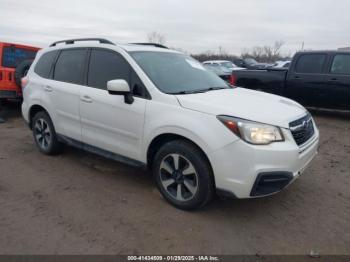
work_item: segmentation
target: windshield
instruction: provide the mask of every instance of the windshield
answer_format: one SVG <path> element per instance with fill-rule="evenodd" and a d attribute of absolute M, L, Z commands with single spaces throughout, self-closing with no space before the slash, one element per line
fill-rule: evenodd
<path fill-rule="evenodd" d="M 218 89 L 229 88 L 225 81 L 220 78 L 214 73 L 204 68 L 201 63 L 189 56 L 179 53 L 161 52 L 139 51 L 134 52 L 130 52 L 131 55 L 155 85 L 159 89 L 163 92 L 169 94 L 181 94 L 201 92 Z"/>
<path fill-rule="evenodd" d="M 229 68 L 233 68 L 238 67 L 236 65 L 231 62 L 224 62 L 220 63 L 220 64 L 225 67 L 231 69 Z"/>
<path fill-rule="evenodd" d="M 257 64 L 258 63 L 255 59 L 251 58 L 249 58 L 245 59 L 245 61 L 246 63 L 251 65 L 252 64 Z"/>

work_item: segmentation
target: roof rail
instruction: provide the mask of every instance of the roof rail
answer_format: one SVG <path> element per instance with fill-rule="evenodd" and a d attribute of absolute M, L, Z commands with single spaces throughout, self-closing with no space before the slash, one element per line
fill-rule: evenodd
<path fill-rule="evenodd" d="M 73 44 L 78 41 L 98 41 L 102 44 L 110 44 L 115 45 L 114 43 L 108 40 L 101 38 L 80 38 L 76 39 L 69 39 L 65 40 L 57 41 L 51 44 L 50 47 L 55 46 L 60 43 L 71 44 Z"/>
<path fill-rule="evenodd" d="M 130 44 L 141 45 L 152 46 L 160 48 L 164 48 L 168 49 L 169 48 L 161 44 L 155 43 L 132 43 Z"/>

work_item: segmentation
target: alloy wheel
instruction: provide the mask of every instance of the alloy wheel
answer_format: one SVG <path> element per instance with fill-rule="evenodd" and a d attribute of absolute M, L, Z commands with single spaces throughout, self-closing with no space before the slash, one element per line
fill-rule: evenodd
<path fill-rule="evenodd" d="M 192 163 L 188 159 L 183 156 L 179 154 L 170 154 L 163 158 L 161 162 L 159 170 L 160 181 L 162 186 L 165 190 L 167 194 L 178 201 L 187 201 L 193 198 L 196 194 L 198 190 L 198 175 Z"/>
<path fill-rule="evenodd" d="M 38 144 L 43 150 L 47 150 L 51 144 L 52 136 L 50 128 L 48 124 L 44 119 L 40 118 L 35 122 L 34 128 L 34 132 L 35 138 Z"/>

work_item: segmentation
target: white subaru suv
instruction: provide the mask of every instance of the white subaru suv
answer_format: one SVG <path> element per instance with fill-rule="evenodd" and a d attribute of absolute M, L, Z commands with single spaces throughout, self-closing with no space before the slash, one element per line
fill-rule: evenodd
<path fill-rule="evenodd" d="M 302 106 L 291 100 L 274 95 L 230 86 L 191 57 L 176 51 L 157 45 L 134 44 L 116 45 L 105 39 L 75 39 L 56 42 L 39 52 L 26 77 L 22 80 L 24 99 L 22 107 L 23 116 L 32 130 L 35 142 L 42 153 L 52 155 L 60 152 L 64 144 L 75 146 L 125 163 L 151 168 L 157 186 L 165 199 L 178 208 L 190 210 L 205 205 L 214 194 L 239 198 L 252 198 L 270 195 L 282 190 L 299 176 L 317 153 L 319 133 L 311 116 Z"/>

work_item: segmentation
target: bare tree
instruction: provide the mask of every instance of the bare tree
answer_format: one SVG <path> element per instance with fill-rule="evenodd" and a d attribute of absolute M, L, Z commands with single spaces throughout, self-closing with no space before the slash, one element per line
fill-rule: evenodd
<path fill-rule="evenodd" d="M 275 41 L 273 45 L 258 46 L 248 49 L 249 48 L 244 48 L 241 53 L 241 58 L 253 58 L 260 62 L 266 62 L 270 63 L 274 62 L 278 60 L 289 60 L 292 56 L 293 52 L 289 51 L 284 54 L 282 52 L 282 48 L 284 45 L 284 41 Z M 225 51 L 220 45 L 217 51 L 211 50 L 206 51 L 198 54 L 190 54 L 195 58 L 200 61 L 213 60 L 226 60 L 233 61 L 239 57 Z"/>
<path fill-rule="evenodd" d="M 276 57 L 280 56 L 281 50 L 284 44 L 285 44 L 284 41 L 280 40 L 281 41 L 275 41 L 273 49 L 272 56 Z"/>
<path fill-rule="evenodd" d="M 238 58 L 237 56 L 230 54 L 229 54 L 222 50 L 217 53 L 210 50 L 197 54 L 191 54 L 191 56 L 198 60 L 202 62 L 204 61 L 211 60 L 225 60 L 232 61 L 237 58 Z"/>
<path fill-rule="evenodd" d="M 225 49 L 221 46 L 219 46 L 218 52 L 218 56 L 222 56 L 223 57 L 227 56 L 228 54 Z"/>
<path fill-rule="evenodd" d="M 254 47 L 251 49 L 246 49 L 243 51 L 241 56 L 244 58 L 250 57 L 256 59 L 257 61 L 264 62 L 274 62 L 274 61 L 283 59 L 283 57 L 281 54 L 281 50 L 285 42 L 281 41 L 275 41 L 274 45 L 272 46 L 258 46 Z"/>
<path fill-rule="evenodd" d="M 156 31 L 153 31 L 147 34 L 147 41 L 150 43 L 154 43 L 164 45 L 166 41 L 164 34 L 161 33 Z"/>

